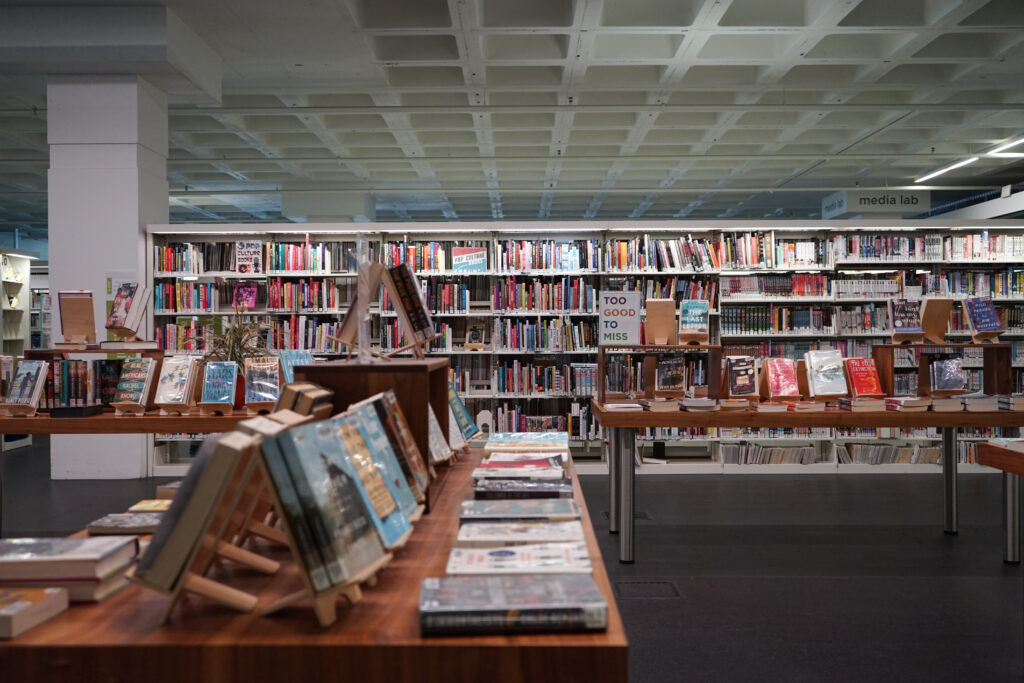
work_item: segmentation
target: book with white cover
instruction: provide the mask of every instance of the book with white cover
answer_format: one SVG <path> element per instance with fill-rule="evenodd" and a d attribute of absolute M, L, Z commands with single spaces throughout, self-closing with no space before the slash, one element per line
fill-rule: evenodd
<path fill-rule="evenodd" d="M 812 396 L 827 396 L 844 395 L 848 393 L 842 353 L 834 348 L 824 350 L 813 350 L 805 353 L 805 359 L 807 370 L 808 387 Z"/>
<path fill-rule="evenodd" d="M 585 539 L 581 522 L 577 520 L 558 522 L 517 522 L 495 523 L 480 522 L 464 524 L 460 527 L 455 546 L 465 548 L 487 548 L 556 543 L 583 543 Z"/>
<path fill-rule="evenodd" d="M 508 452 L 519 451 L 535 452 L 548 451 L 564 452 L 569 450 L 568 433 L 563 431 L 553 431 L 549 432 L 497 432 L 490 434 L 484 448 L 485 453 L 491 453 L 497 451 L 504 451 Z"/>
<path fill-rule="evenodd" d="M 569 459 L 569 452 L 540 451 L 538 452 L 518 451 L 514 452 L 496 451 L 488 455 L 488 457 L 480 465 L 488 465 L 505 462 L 511 463 L 528 461 L 540 459 L 549 459 L 556 460 L 564 470 Z"/>
<path fill-rule="evenodd" d="M 511 547 L 491 548 L 474 548 L 456 547 L 451 550 L 445 572 L 449 575 L 484 574 L 490 575 L 505 574 L 576 573 L 590 573 L 592 569 L 590 557 L 586 544 L 582 543 L 557 543 L 524 545 Z"/>
<path fill-rule="evenodd" d="M 86 538 L 13 538 L 0 540 L 0 582 L 7 579 L 32 579 L 45 576 L 56 579 L 87 578 L 104 577 L 114 568 L 122 566 L 136 555 L 138 546 L 136 536 L 107 536 Z"/>
<path fill-rule="evenodd" d="M 477 467 L 472 473 L 473 480 L 488 479 L 519 479 L 532 480 L 561 479 L 565 477 L 565 471 L 560 467 L 499 467 L 485 468 Z"/>

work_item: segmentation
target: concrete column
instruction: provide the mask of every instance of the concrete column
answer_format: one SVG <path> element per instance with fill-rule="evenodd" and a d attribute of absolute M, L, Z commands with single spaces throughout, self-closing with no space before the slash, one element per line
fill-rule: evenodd
<path fill-rule="evenodd" d="M 167 96 L 139 76 L 67 76 L 48 79 L 48 141 L 51 149 L 48 185 L 51 293 L 64 289 L 84 289 L 93 291 L 96 322 L 101 340 L 104 319 L 105 283 L 108 274 L 133 274 L 138 281 L 145 281 L 145 225 L 168 222 L 168 187 L 166 169 L 168 146 Z M 147 475 L 146 437 L 138 435 L 59 436 L 51 436 L 51 474 L 53 478 L 135 478 Z M 61 340 L 59 316 L 54 315 L 53 340 Z M 139 334 L 148 338 L 150 330 L 142 329 Z"/>

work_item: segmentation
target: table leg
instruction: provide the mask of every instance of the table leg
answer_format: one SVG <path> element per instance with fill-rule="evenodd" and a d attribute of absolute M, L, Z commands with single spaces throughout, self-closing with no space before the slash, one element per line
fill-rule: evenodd
<path fill-rule="evenodd" d="M 1021 526 L 1020 476 L 1009 472 L 1002 472 L 1003 486 L 1004 512 L 1003 520 L 1004 538 L 1004 562 L 1011 563 L 1019 563 L 1021 547 Z"/>
<path fill-rule="evenodd" d="M 957 479 L 956 427 L 951 427 L 941 427 L 942 437 L 942 448 L 944 491 L 944 531 L 948 534 L 956 534 L 958 530 Z"/>
<path fill-rule="evenodd" d="M 621 563 L 632 563 L 634 559 L 635 500 L 635 429 L 629 428 L 619 428 L 615 439 L 619 453 L 619 472 L 620 536 L 620 555 L 619 559 Z"/>
<path fill-rule="evenodd" d="M 619 461 L 620 457 L 617 440 L 617 433 L 624 430 L 617 428 L 606 428 L 606 440 L 603 444 L 607 458 L 609 491 L 609 532 L 613 534 L 619 533 L 620 514 L 619 509 Z"/>

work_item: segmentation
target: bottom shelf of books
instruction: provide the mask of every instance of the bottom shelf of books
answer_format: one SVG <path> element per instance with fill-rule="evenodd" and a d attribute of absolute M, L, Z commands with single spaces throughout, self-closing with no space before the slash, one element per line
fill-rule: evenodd
<path fill-rule="evenodd" d="M 421 456 L 384 393 L 351 407 L 345 414 L 321 422 L 286 411 L 243 421 L 237 431 L 205 441 L 184 481 L 125 512 L 107 515 L 70 539 L 0 540 L 0 588 L 0 618 L 0 651 L 0 669 L 9 680 L 60 681 L 72 670 L 89 670 L 108 677 L 155 682 L 207 679 L 215 673 L 221 681 L 312 680 L 331 670 L 361 681 L 543 680 L 623 681 L 627 675 L 627 641 L 568 448 L 566 433 L 493 434 L 483 449 L 467 449 L 443 463 Z M 94 590 L 73 592 L 70 577 L 84 577 Z M 420 502 L 430 488 L 431 512 L 424 515 Z M 142 537 L 138 560 L 134 537 L 115 534 L 151 534 Z M 20 603 L 11 619 L 4 602 Z"/>

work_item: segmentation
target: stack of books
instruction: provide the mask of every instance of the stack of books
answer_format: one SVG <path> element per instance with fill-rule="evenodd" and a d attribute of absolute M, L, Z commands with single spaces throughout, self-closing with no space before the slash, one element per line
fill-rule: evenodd
<path fill-rule="evenodd" d="M 695 398 L 683 397 L 677 399 L 678 405 L 682 410 L 694 412 L 711 412 L 720 410 L 720 406 L 716 400 L 711 398 Z"/>
<path fill-rule="evenodd" d="M 999 410 L 1024 411 L 1024 395 L 1002 395 L 998 397 Z"/>
<path fill-rule="evenodd" d="M 96 538 L 16 538 L 0 540 L 0 586 L 23 588 L 63 588 L 71 602 L 97 602 L 105 599 L 127 585 L 126 572 L 138 554 L 138 542 L 135 536 L 108 536 Z"/>
<path fill-rule="evenodd" d="M 845 410 L 855 412 L 884 412 L 888 408 L 885 399 L 867 398 L 858 398 L 840 397 L 838 400 L 838 406 L 841 410 Z"/>
<path fill-rule="evenodd" d="M 905 412 L 923 412 L 928 411 L 932 404 L 932 399 L 925 397 L 887 397 L 885 401 L 886 410 Z"/>

